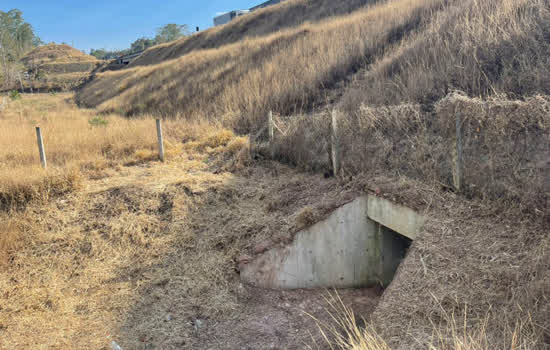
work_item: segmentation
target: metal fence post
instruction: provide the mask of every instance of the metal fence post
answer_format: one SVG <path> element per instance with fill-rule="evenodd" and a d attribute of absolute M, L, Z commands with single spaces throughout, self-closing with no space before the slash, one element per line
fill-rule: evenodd
<path fill-rule="evenodd" d="M 163 138 L 161 121 L 160 119 L 156 119 L 156 124 L 158 141 L 159 153 L 159 158 L 163 163 L 165 160 L 164 149 Z"/>
<path fill-rule="evenodd" d="M 36 127 L 37 142 L 38 144 L 40 159 L 42 167 L 45 169 L 47 168 L 47 162 L 45 153 L 44 148 L 42 135 L 40 127 Z"/>

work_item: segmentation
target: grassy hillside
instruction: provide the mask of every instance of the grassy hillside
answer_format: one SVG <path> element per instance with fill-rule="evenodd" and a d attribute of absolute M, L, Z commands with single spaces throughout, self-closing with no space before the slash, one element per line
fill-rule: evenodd
<path fill-rule="evenodd" d="M 59 90 L 64 91 L 69 90 L 83 83 L 90 75 L 92 71 L 98 68 L 102 64 L 97 59 L 65 44 L 58 45 L 54 44 L 48 44 L 34 49 L 25 55 L 21 60 L 21 62 L 30 74 L 30 79 L 24 82 L 25 89 L 52 90 Z"/>
<path fill-rule="evenodd" d="M 347 0 L 343 1 L 321 0 L 312 1 L 308 0 L 295 0 L 284 2 L 280 4 L 257 10 L 249 15 L 237 18 L 229 24 L 209 29 L 180 40 L 176 42 L 159 45 L 149 49 L 129 66 L 149 65 L 159 63 L 165 60 L 176 58 L 195 50 L 216 48 L 243 40 L 267 35 L 301 25 L 308 22 L 318 22 L 329 17 L 345 15 L 366 5 L 375 3 L 381 0 Z"/>
<path fill-rule="evenodd" d="M 49 45 L 40 46 L 27 53 L 21 60 L 24 65 L 35 65 L 59 63 L 93 62 L 98 60 L 94 57 L 86 54 L 68 45 L 64 44 L 56 45 L 58 44 L 47 44 Z"/>
<path fill-rule="evenodd" d="M 305 24 L 264 36 L 248 37 L 235 43 L 212 49 L 194 50 L 180 57 L 147 66 L 138 66 L 120 71 L 100 74 L 80 92 L 77 98 L 84 105 L 131 115 L 150 112 L 193 119 L 215 119 L 230 122 L 241 131 L 254 126 L 269 108 L 282 115 L 290 115 L 313 110 L 334 102 L 340 103 L 349 111 L 355 111 L 363 101 L 371 105 L 395 104 L 410 102 L 432 103 L 453 89 L 460 89 L 472 96 L 486 96 L 501 92 L 521 96 L 548 92 L 550 79 L 548 60 L 550 47 L 546 39 L 550 30 L 547 0 L 491 0 L 487 1 L 417 0 L 392 0 L 381 2 L 346 16 L 332 17 L 319 22 Z M 186 40 L 155 49 L 157 57 L 170 57 Z M 219 29 L 227 33 L 232 28 L 237 32 L 242 22 L 238 21 Z M 251 14 L 247 21 L 262 13 Z"/>

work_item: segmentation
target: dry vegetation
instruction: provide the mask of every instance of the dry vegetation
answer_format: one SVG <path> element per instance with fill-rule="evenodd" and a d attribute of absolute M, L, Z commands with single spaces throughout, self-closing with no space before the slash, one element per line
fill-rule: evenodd
<path fill-rule="evenodd" d="M 132 67 L 144 65 L 150 65 L 160 63 L 165 60 L 177 58 L 196 50 L 217 48 L 226 45 L 241 41 L 245 38 L 254 38 L 272 34 L 278 31 L 301 25 L 308 22 L 318 22 L 328 17 L 346 15 L 368 4 L 374 3 L 380 0 L 349 0 L 343 1 L 321 0 L 312 1 L 308 0 L 285 1 L 278 5 L 256 10 L 252 15 L 237 18 L 227 25 L 211 28 L 178 41 L 159 45 L 149 49 L 131 64 Z"/>
<path fill-rule="evenodd" d="M 280 313 L 278 303 L 311 303 L 310 298 L 290 299 L 284 295 L 253 292 L 239 283 L 235 259 L 261 242 L 289 240 L 300 220 L 293 218 L 304 206 L 321 215 L 348 200 L 353 189 L 342 191 L 337 180 L 313 177 L 279 165 L 263 168 L 243 167 L 250 162 L 246 139 L 207 124 L 165 123 L 164 130 L 172 151 L 166 163 L 151 163 L 155 158 L 154 121 L 148 118 L 128 120 L 113 116 L 103 116 L 108 125 L 90 125 L 97 115 L 93 110 L 75 110 L 68 95 L 55 95 L 24 95 L 20 101 L 12 101 L 2 115 L 2 164 L 0 175 L 3 198 L 20 198 L 21 191 L 30 191 L 40 196 L 49 191 L 39 187 L 53 177 L 66 184 L 73 168 L 79 179 L 61 196 L 30 198 L 22 203 L 4 202 L 0 212 L 0 335 L 0 348 L 78 348 L 103 349 L 112 339 L 129 349 L 158 345 L 161 349 L 239 347 L 253 342 L 261 348 L 264 341 L 273 341 L 272 333 L 253 334 L 265 312 Z M 308 333 L 295 334 L 295 329 L 304 325 L 301 314 L 284 312 L 279 316 L 282 333 L 292 332 L 287 341 L 291 344 L 307 340 Z M 50 160 L 50 169 L 45 172 L 37 167 L 33 119 L 44 128 L 46 150 Z M 207 325 L 197 332 L 199 321 Z M 309 183 L 305 191 L 299 191 L 305 183 Z"/>
<path fill-rule="evenodd" d="M 344 305 L 343 318 L 337 318 L 336 346 L 345 349 L 436 349 L 473 350 L 498 348 L 516 350 L 546 349 L 549 337 L 550 243 L 548 235 L 550 212 L 549 62 L 550 4 L 547 0 L 397 0 L 373 2 L 369 7 L 355 10 L 368 1 L 350 1 L 340 8 L 333 3 L 291 0 L 180 41 L 152 48 L 127 69 L 99 74 L 77 94 L 77 102 L 96 109 L 76 109 L 70 95 L 25 95 L 0 111 L 0 221 L 0 266 L 10 273 L 0 273 L 0 338 L 8 348 L 71 345 L 76 348 L 102 348 L 109 339 L 120 339 L 129 348 L 159 344 L 163 348 L 220 347 L 218 331 L 242 325 L 258 309 L 243 311 L 255 298 L 238 283 L 235 258 L 267 240 L 273 244 L 288 242 L 296 230 L 321 218 L 331 209 L 368 189 L 424 213 L 428 219 L 424 234 L 415 243 L 373 316 L 373 327 L 364 328 Z M 261 129 L 267 110 L 275 110 L 278 128 L 273 152 L 277 159 L 313 170 L 330 170 L 330 107 L 338 106 L 344 167 L 341 179 L 322 179 L 273 164 L 251 164 L 247 140 L 220 126 L 244 132 Z M 459 197 L 452 186 L 457 114 L 464 131 L 465 187 Z M 169 117 L 164 126 L 170 163 L 151 166 L 157 155 L 153 115 Z M 42 126 L 50 169 L 40 170 L 33 126 Z M 220 321 L 221 326 L 201 334 L 197 320 Z M 220 335 L 240 346 L 238 331 Z M 311 24 L 289 14 L 310 12 Z M 261 348 L 263 338 L 248 337 Z"/>
<path fill-rule="evenodd" d="M 21 60 L 27 72 L 29 72 L 30 80 L 26 80 L 22 82 L 24 90 L 34 91 L 69 91 L 82 84 L 89 79 L 91 73 L 102 65 L 95 57 L 86 54 L 65 44 L 60 45 L 52 44 L 42 46 L 38 47 L 27 53 Z"/>
<path fill-rule="evenodd" d="M 518 323 L 510 327 L 506 327 L 501 335 L 502 339 L 498 347 L 494 341 L 489 340 L 488 334 L 489 318 L 471 321 L 466 314 L 459 317 L 462 321 L 461 325 L 454 314 L 447 315 L 443 325 L 433 325 L 434 331 L 430 341 L 424 344 L 426 350 L 490 350 L 494 349 L 519 350 L 528 350 L 537 348 L 537 342 L 532 321 L 528 319 L 525 323 Z M 351 308 L 345 304 L 337 293 L 330 293 L 326 299 L 327 307 L 326 312 L 331 315 L 330 322 L 324 322 L 315 318 L 324 342 L 329 345 L 331 349 L 356 350 L 392 350 L 388 343 L 377 333 L 376 326 L 363 319 L 359 319 Z M 476 324 L 475 328 L 468 328 L 469 323 Z"/>
<path fill-rule="evenodd" d="M 155 123 L 152 117 L 144 117 L 129 120 L 115 115 L 100 115 L 94 110 L 77 109 L 73 102 L 71 94 L 34 94 L 12 101 L 0 111 L 0 166 L 1 170 L 0 193 L 0 210 L 6 212 L 23 208 L 32 200 L 46 200 L 72 191 L 80 186 L 82 174 L 86 177 L 97 178 L 107 176 L 120 165 L 141 163 L 158 159 Z M 182 152 L 181 142 L 197 140 L 191 145 L 202 149 L 228 143 L 234 138 L 233 133 L 204 123 L 191 125 L 168 121 L 164 125 L 166 155 L 169 159 L 178 155 Z M 48 164 L 48 170 L 44 170 L 40 167 L 35 130 L 35 126 L 41 126 Z"/>
<path fill-rule="evenodd" d="M 548 3 L 544 0 L 492 0 L 488 1 L 412 0 L 393 0 L 381 2 L 340 17 L 333 17 L 317 22 L 304 24 L 261 37 L 248 37 L 241 41 L 212 49 L 194 50 L 180 57 L 155 64 L 100 74 L 78 94 L 78 100 L 87 106 L 97 106 L 102 110 L 132 115 L 149 112 L 192 119 L 214 119 L 226 121 L 241 130 L 255 128 L 268 109 L 287 115 L 322 107 L 342 94 L 343 109 L 354 112 L 362 102 L 372 105 L 418 102 L 429 105 L 445 95 L 452 89 L 461 89 L 471 96 L 488 95 L 499 92 L 522 96 L 548 92 L 549 71 L 547 61 L 549 46 L 546 40 L 549 20 Z M 182 41 L 156 49 L 159 57 L 175 52 Z M 246 16 L 218 30 L 228 32 L 245 20 Z M 338 84 L 352 78 L 356 83 L 345 89 Z"/>
<path fill-rule="evenodd" d="M 59 45 L 55 44 L 47 44 L 49 45 L 40 46 L 27 53 L 21 60 L 24 65 L 36 65 L 60 63 L 90 62 L 97 62 L 97 60 L 94 56 L 88 55 L 68 45 L 64 44 Z"/>

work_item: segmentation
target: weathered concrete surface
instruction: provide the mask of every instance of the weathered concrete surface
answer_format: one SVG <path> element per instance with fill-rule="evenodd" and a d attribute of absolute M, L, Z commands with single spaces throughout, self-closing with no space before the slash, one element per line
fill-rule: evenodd
<path fill-rule="evenodd" d="M 241 271 L 241 279 L 254 285 L 271 288 L 347 287 L 360 286 L 375 282 L 376 266 L 367 262 L 378 260 L 374 255 L 378 254 L 368 241 L 375 239 L 376 231 L 376 224 L 367 219 L 367 200 L 365 196 L 336 210 L 326 219 L 298 233 L 290 245 L 268 251 L 245 266 Z"/>
<path fill-rule="evenodd" d="M 368 209 L 367 213 L 369 218 L 394 231 L 412 240 L 416 239 L 417 236 L 424 223 L 425 219 L 421 216 L 411 209 L 394 203 L 388 200 L 374 196 L 368 196 Z"/>
<path fill-rule="evenodd" d="M 422 222 L 422 218 L 415 218 L 416 214 L 412 210 L 389 203 L 385 200 L 364 196 L 335 210 L 328 218 L 296 234 L 295 240 L 288 246 L 271 249 L 243 266 L 241 270 L 241 280 L 260 287 L 286 289 L 332 287 L 358 287 L 389 284 L 410 243 L 409 239 L 397 234 L 387 227 L 394 227 L 405 230 L 407 237 L 416 236 Z M 371 212 L 373 217 L 383 219 L 384 227 L 368 217 Z M 405 215 L 405 219 L 398 217 L 392 215 Z M 387 209 L 389 214 L 382 211 Z M 372 202 L 373 208 L 369 208 Z"/>

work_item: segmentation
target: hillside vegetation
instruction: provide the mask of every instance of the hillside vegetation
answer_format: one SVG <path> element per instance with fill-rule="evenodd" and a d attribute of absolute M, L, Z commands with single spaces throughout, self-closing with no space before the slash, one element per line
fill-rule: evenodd
<path fill-rule="evenodd" d="M 24 56 L 20 60 L 29 74 L 28 78 L 24 82 L 24 88 L 28 89 L 49 90 L 60 90 L 64 91 L 72 89 L 81 84 L 88 79 L 92 71 L 98 68 L 102 63 L 94 57 L 86 54 L 66 44 L 48 44 L 33 49 Z"/>
<path fill-rule="evenodd" d="M 393 0 L 367 1 L 289 0 L 187 38 L 148 49 L 140 59 L 121 71 L 97 72 L 74 96 L 70 94 L 14 94 L 0 98 L 0 224 L 0 348 L 107 348 L 114 339 L 125 349 L 297 348 L 323 339 L 309 313 L 330 329 L 326 340 L 337 340 L 333 349 L 546 350 L 550 344 L 550 135 L 550 0 Z M 343 317 L 325 314 L 316 291 L 264 291 L 240 283 L 239 266 L 273 246 L 290 244 L 299 230 L 321 220 L 336 208 L 367 193 L 413 209 L 425 217 L 425 225 L 380 299 L 375 291 L 347 290 Z M 163 116 L 167 162 L 158 162 L 155 120 Z M 49 169 L 40 169 L 34 127 L 42 126 Z M 273 109 L 276 129 L 273 142 L 266 142 L 266 114 Z M 75 52 L 75 61 L 44 57 L 44 65 L 89 64 Z M 341 167 L 338 172 L 331 156 L 340 152 Z M 372 327 L 358 320 L 363 315 Z"/>
<path fill-rule="evenodd" d="M 291 115 L 319 108 L 330 102 L 340 102 L 345 110 L 356 111 L 360 103 L 372 105 L 395 104 L 410 102 L 432 103 L 453 89 L 460 89 L 472 96 L 486 96 L 501 92 L 521 96 L 548 92 L 550 77 L 548 61 L 550 46 L 546 39 L 550 32 L 548 4 L 547 0 L 490 0 L 486 1 L 420 0 L 392 0 L 377 3 L 344 16 L 331 17 L 318 22 L 304 24 L 263 36 L 247 37 L 240 41 L 210 49 L 194 50 L 180 57 L 159 62 L 163 57 L 173 58 L 185 43 L 199 43 L 198 39 L 186 39 L 149 50 L 142 59 L 155 64 L 131 67 L 122 71 L 101 73 L 77 95 L 78 101 L 84 105 L 129 115 L 151 112 L 170 117 L 223 120 L 242 130 L 253 129 L 269 109 L 283 115 Z M 264 16 L 267 10 L 246 16 L 219 29 L 215 28 L 202 35 L 213 35 L 218 31 L 229 33 L 232 27 L 237 34 L 243 21 L 251 21 L 257 16 Z M 283 6 L 291 6 L 292 0 L 269 9 L 274 11 Z"/>
<path fill-rule="evenodd" d="M 60 63 L 92 62 L 96 62 L 98 60 L 94 57 L 86 54 L 66 44 L 48 44 L 36 48 L 25 54 L 21 60 L 24 65 L 36 65 Z"/>
<path fill-rule="evenodd" d="M 294 0 L 284 2 L 278 5 L 256 10 L 253 14 L 237 18 L 228 24 L 203 31 L 178 41 L 156 46 L 148 50 L 138 59 L 132 62 L 131 66 L 135 66 L 156 64 L 166 60 L 182 56 L 195 50 L 216 48 L 246 39 L 269 35 L 279 31 L 302 25 L 309 22 L 318 22 L 330 17 L 346 15 L 368 4 L 376 3 L 381 0 L 349 0 L 343 1 L 321 0 L 312 1 L 308 0 Z"/>

